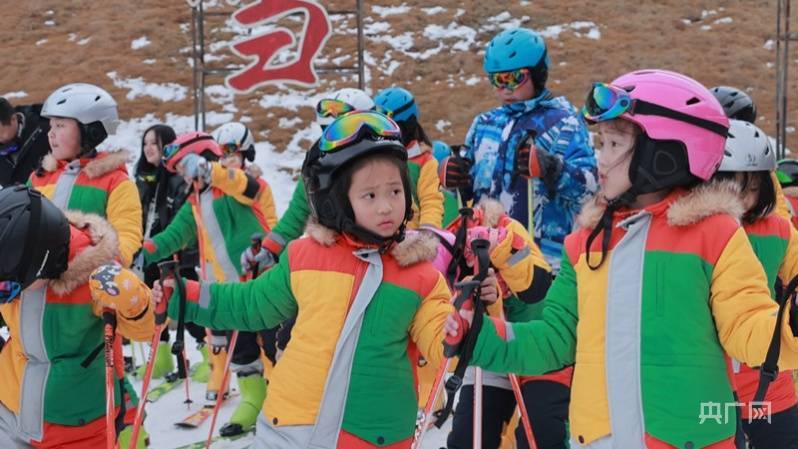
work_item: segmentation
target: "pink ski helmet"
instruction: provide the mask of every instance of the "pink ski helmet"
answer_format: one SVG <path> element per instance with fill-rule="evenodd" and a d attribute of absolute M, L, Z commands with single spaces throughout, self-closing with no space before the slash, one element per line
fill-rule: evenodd
<path fill-rule="evenodd" d="M 639 185 L 636 193 L 644 193 L 654 188 L 672 187 L 685 183 L 685 171 L 702 180 L 708 180 L 717 169 L 722 159 L 729 122 L 720 104 L 707 88 L 691 78 L 674 72 L 663 70 L 639 70 L 620 76 L 609 84 L 595 83 L 588 96 L 586 104 L 582 111 L 585 118 L 590 122 L 597 122 L 619 118 L 630 121 L 640 127 L 645 134 L 638 142 L 630 171 L 630 179 L 635 182 L 635 170 L 643 169 L 657 178 L 662 169 L 679 162 L 679 155 L 674 153 L 674 144 L 684 150 L 677 153 L 686 153 L 686 167 L 681 167 L 682 176 L 676 176 L 677 172 L 665 173 L 662 178 L 674 178 L 642 190 Z M 664 153 L 671 153 L 668 157 L 662 158 Z"/>
<path fill-rule="evenodd" d="M 210 159 L 216 160 L 222 156 L 222 152 L 219 146 L 211 135 L 203 132 L 194 131 L 179 135 L 173 142 L 164 146 L 162 159 L 165 167 L 168 171 L 173 173 L 177 171 L 177 164 L 186 154 L 193 153 Z"/>

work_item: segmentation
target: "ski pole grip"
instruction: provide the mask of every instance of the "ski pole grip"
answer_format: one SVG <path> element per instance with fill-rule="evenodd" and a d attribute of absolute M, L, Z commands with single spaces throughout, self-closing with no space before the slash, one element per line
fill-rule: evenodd
<path fill-rule="evenodd" d="M 165 323 L 167 315 L 168 302 L 173 293 L 173 288 L 165 286 L 165 281 L 169 279 L 174 279 L 178 268 L 178 261 L 171 260 L 158 263 L 159 275 L 159 280 L 161 284 L 163 292 L 163 297 L 160 303 L 157 304 L 155 311 L 155 324 L 160 325 Z"/>
<path fill-rule="evenodd" d="M 468 332 L 469 325 L 466 319 L 462 317 L 459 313 L 455 313 L 454 316 L 458 323 L 458 330 L 457 334 L 453 336 L 447 334 L 444 340 L 444 355 L 447 359 L 453 357 L 459 354 L 460 348 Z"/>

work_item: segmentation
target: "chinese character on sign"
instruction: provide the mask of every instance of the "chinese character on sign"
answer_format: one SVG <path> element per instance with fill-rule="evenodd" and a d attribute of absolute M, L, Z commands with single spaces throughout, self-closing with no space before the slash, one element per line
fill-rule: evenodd
<path fill-rule="evenodd" d="M 230 88 L 240 92 L 248 92 L 259 86 L 281 82 L 285 82 L 308 86 L 314 85 L 319 81 L 313 66 L 313 61 L 331 34 L 331 26 L 325 9 L 313 0 L 260 0 L 241 8 L 232 17 L 241 25 L 251 27 L 264 22 L 275 22 L 286 16 L 300 12 L 304 14 L 304 26 L 298 40 L 298 56 L 291 62 L 284 64 L 273 63 L 272 59 L 282 50 L 297 44 L 297 39 L 291 31 L 284 28 L 278 28 L 233 44 L 231 48 L 237 55 L 247 59 L 255 59 L 248 66 L 226 78 L 226 83 Z"/>

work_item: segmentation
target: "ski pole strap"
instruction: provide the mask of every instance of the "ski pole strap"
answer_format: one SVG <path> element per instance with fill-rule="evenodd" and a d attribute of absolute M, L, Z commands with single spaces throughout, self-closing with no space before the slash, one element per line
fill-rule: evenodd
<path fill-rule="evenodd" d="M 472 208 L 464 207 L 459 210 L 460 220 L 460 225 L 455 234 L 455 240 L 454 245 L 446 245 L 447 249 L 449 249 L 452 256 L 452 260 L 447 268 L 446 278 L 451 286 L 458 280 L 458 278 L 468 272 L 468 267 L 465 260 L 465 253 L 464 249 L 467 239 L 467 233 L 469 221 L 473 219 L 474 212 Z M 445 239 L 441 239 L 443 242 Z"/>
<path fill-rule="evenodd" d="M 776 323 L 771 341 L 769 345 L 765 360 L 761 366 L 757 389 L 752 402 L 763 402 L 770 383 L 776 379 L 779 373 L 778 360 L 780 352 L 781 342 L 782 324 L 784 320 L 784 314 L 788 307 L 789 303 L 795 300 L 796 292 L 796 288 L 798 288 L 798 275 L 789 282 L 789 283 L 782 293 L 778 296 L 779 306 Z"/>
<path fill-rule="evenodd" d="M 477 258 L 477 273 L 465 289 L 469 293 L 459 295 L 455 302 L 455 309 L 459 310 L 469 297 L 473 297 L 474 305 L 474 315 L 472 324 L 461 345 L 460 358 L 453 374 L 446 382 L 445 387 L 447 398 L 446 405 L 436 419 L 435 426 L 441 428 L 453 410 L 455 395 L 462 385 L 464 375 L 472 357 L 473 353 L 484 318 L 485 306 L 481 298 L 481 284 L 487 276 L 490 264 L 488 251 L 489 247 L 489 241 L 482 239 L 477 239 L 472 242 L 472 249 Z"/>
<path fill-rule="evenodd" d="M 161 325 L 165 323 L 167 316 L 168 301 L 170 294 L 168 294 L 165 288 L 165 282 L 170 276 L 178 272 L 178 262 L 172 260 L 158 263 L 159 279 L 164 293 L 164 297 L 160 303 L 156 306 L 155 315 L 155 325 Z"/>

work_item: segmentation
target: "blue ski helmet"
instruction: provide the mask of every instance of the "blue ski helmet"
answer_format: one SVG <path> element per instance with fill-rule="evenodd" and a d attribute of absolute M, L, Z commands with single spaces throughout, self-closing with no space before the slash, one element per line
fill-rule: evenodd
<path fill-rule="evenodd" d="M 433 146 L 433 155 L 438 162 L 441 162 L 444 158 L 452 155 L 452 150 L 450 146 L 444 142 L 439 140 L 435 140 L 432 142 Z"/>
<path fill-rule="evenodd" d="M 544 88 L 550 63 L 544 39 L 537 32 L 526 28 L 514 28 L 503 31 L 494 37 L 486 47 L 483 63 L 483 68 L 486 73 L 508 72 L 524 68 L 529 68 L 537 90 Z"/>
<path fill-rule="evenodd" d="M 400 87 L 390 87 L 379 92 L 374 99 L 377 111 L 390 117 L 395 121 L 406 121 L 414 116 L 418 122 L 419 116 L 419 112 L 413 96 L 408 90 Z"/>

